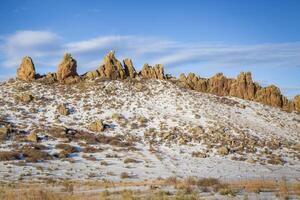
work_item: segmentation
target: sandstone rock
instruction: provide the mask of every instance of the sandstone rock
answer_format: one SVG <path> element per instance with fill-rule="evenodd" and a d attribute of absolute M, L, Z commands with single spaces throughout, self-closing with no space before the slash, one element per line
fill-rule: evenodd
<path fill-rule="evenodd" d="M 57 74 L 55 73 L 47 73 L 45 77 L 45 81 L 48 83 L 53 83 L 57 81 Z"/>
<path fill-rule="evenodd" d="M 35 78 L 35 74 L 36 76 L 35 68 L 32 59 L 29 57 L 24 57 L 22 60 L 22 62 L 17 70 L 17 79 L 25 81 L 33 81 Z"/>
<path fill-rule="evenodd" d="M 24 93 L 20 95 L 15 97 L 16 100 L 26 103 L 28 103 L 34 99 L 34 97 L 30 94 Z"/>
<path fill-rule="evenodd" d="M 100 120 L 96 121 L 95 121 L 91 123 L 88 127 L 89 130 L 95 132 L 100 132 L 104 131 L 105 127 L 102 121 Z"/>
<path fill-rule="evenodd" d="M 229 154 L 229 149 L 227 147 L 223 146 L 221 147 L 217 150 L 218 154 L 224 156 Z"/>
<path fill-rule="evenodd" d="M 36 131 L 35 133 L 34 131 L 30 133 L 27 137 L 27 141 L 33 142 L 37 142 L 38 141 L 38 137 Z"/>
<path fill-rule="evenodd" d="M 58 104 L 57 111 L 60 115 L 62 115 L 66 116 L 70 114 L 70 112 L 68 108 L 63 104 L 60 104 L 59 106 Z"/>
<path fill-rule="evenodd" d="M 140 73 L 142 77 L 152 79 L 158 79 L 162 80 L 166 77 L 164 75 L 164 70 L 162 65 L 160 64 L 158 64 L 153 67 L 148 65 L 149 64 L 145 64 L 142 69 Z"/>
<path fill-rule="evenodd" d="M 296 95 L 298 96 L 295 96 L 293 101 L 295 106 L 295 110 L 299 112 L 300 112 L 300 95 Z"/>
<path fill-rule="evenodd" d="M 282 99 L 282 95 L 280 91 L 280 89 L 273 85 L 270 85 L 270 86 L 263 88 L 262 88 L 257 91 L 255 101 L 268 105 L 275 107 L 282 107 L 283 103 Z"/>
<path fill-rule="evenodd" d="M 210 93 L 218 95 L 223 96 L 229 95 L 231 84 L 233 80 L 231 79 L 226 78 L 222 73 L 218 73 L 211 78 L 208 81 L 207 91 Z"/>
<path fill-rule="evenodd" d="M 131 78 L 135 78 L 135 77 L 137 74 L 135 68 L 133 67 L 132 60 L 128 58 L 127 58 L 123 60 L 124 68 L 126 76 Z"/>
<path fill-rule="evenodd" d="M 58 67 L 57 76 L 58 81 L 62 82 L 64 80 L 69 77 L 73 77 L 78 76 L 77 71 L 77 64 L 76 60 L 71 57 L 71 54 L 66 53 L 63 58 L 61 62 Z"/>
<path fill-rule="evenodd" d="M 99 74 L 98 70 L 94 70 L 94 71 L 87 72 L 84 76 L 86 79 L 94 79 L 100 76 L 100 72 Z"/>
<path fill-rule="evenodd" d="M 252 80 L 252 76 L 250 72 L 246 73 L 242 72 L 243 73 L 240 73 L 236 80 L 234 80 L 230 88 L 230 91 L 229 95 L 232 96 L 238 97 L 243 99 L 252 100 L 255 98 L 256 88 L 256 86 Z"/>
<path fill-rule="evenodd" d="M 110 80 L 125 79 L 126 77 L 126 75 L 121 63 L 115 58 L 115 53 L 114 51 L 110 51 L 104 58 L 104 64 L 99 67 L 98 72 L 100 73 L 100 77 L 105 78 L 112 79 Z"/>

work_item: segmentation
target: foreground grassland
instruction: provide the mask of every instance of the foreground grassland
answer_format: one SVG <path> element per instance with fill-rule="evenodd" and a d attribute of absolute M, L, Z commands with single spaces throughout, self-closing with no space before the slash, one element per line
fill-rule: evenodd
<path fill-rule="evenodd" d="M 192 177 L 184 179 L 179 179 L 175 177 L 171 177 L 166 179 L 159 179 L 150 181 L 132 182 L 93 181 L 69 181 L 67 180 L 58 182 L 50 179 L 44 182 L 29 182 L 7 183 L 2 183 L 0 189 L 0 199 L 11 200 L 65 200 L 104 199 L 117 199 L 132 200 L 145 199 L 154 200 L 162 199 L 167 200 L 171 199 L 182 200 L 215 199 L 298 199 L 300 196 L 300 182 L 288 182 L 284 180 L 257 180 L 259 179 L 232 181 L 227 182 L 212 178 L 197 179 Z"/>

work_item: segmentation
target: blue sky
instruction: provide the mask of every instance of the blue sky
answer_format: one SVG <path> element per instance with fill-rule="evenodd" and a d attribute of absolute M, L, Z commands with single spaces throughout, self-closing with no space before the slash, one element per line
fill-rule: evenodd
<path fill-rule="evenodd" d="M 166 72 L 176 75 L 193 71 L 203 77 L 210 76 L 218 72 L 223 72 L 226 76 L 235 77 L 240 71 L 251 71 L 254 79 L 264 85 L 273 84 L 278 85 L 284 94 L 290 97 L 300 93 L 300 1 L 284 0 L 248 0 L 194 0 L 174 1 L 169 0 L 161 1 L 156 0 L 148 1 L 133 1 L 59 0 L 44 1 L 36 0 L 0 0 L 0 80 L 14 75 L 22 57 L 27 55 L 32 57 L 38 72 L 43 73 L 56 70 L 58 64 L 64 52 L 70 52 L 78 62 L 78 71 L 82 73 L 88 70 L 95 69 L 100 64 L 106 52 L 112 49 L 116 51 L 117 56 L 120 60 L 126 57 L 131 57 L 136 68 L 140 69 L 145 62 L 151 64 L 160 63 L 164 64 Z"/>

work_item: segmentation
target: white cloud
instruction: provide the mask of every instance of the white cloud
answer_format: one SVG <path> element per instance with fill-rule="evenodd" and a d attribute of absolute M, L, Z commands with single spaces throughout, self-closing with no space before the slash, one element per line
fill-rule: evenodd
<path fill-rule="evenodd" d="M 5 61 L 2 62 L 2 66 L 7 67 L 16 67 L 20 61 L 23 56 L 32 56 L 33 58 L 37 58 L 42 60 L 47 59 L 47 60 L 53 56 L 55 56 L 60 53 L 61 39 L 57 34 L 51 32 L 43 31 L 19 31 L 9 36 L 1 39 L 5 42 L 1 47 L 1 51 Z"/>
<path fill-rule="evenodd" d="M 53 32 L 45 31 L 19 31 L 9 36 L 1 39 L 5 42 L 1 47 L 2 57 L 2 66 L 9 67 L 17 67 L 22 57 L 26 55 L 32 56 L 36 64 L 40 64 L 46 67 L 57 65 L 62 56 L 63 52 L 70 52 L 77 59 L 79 66 L 79 71 L 97 67 L 96 63 L 100 64 L 105 53 L 110 50 L 116 50 L 117 54 L 121 59 L 125 57 L 131 57 L 137 65 L 137 69 L 141 67 L 143 63 L 148 62 L 151 64 L 160 63 L 166 65 L 168 69 L 177 69 L 181 67 L 204 67 L 218 67 L 222 68 L 227 67 L 260 66 L 280 67 L 293 66 L 300 66 L 300 43 L 284 43 L 272 44 L 250 45 L 203 44 L 191 43 L 183 43 L 162 38 L 125 35 L 119 35 L 101 36 L 84 40 L 64 43 L 61 37 Z"/>

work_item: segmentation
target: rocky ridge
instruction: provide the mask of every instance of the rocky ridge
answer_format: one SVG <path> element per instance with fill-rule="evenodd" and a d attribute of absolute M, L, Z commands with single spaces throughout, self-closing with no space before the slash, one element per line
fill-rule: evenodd
<path fill-rule="evenodd" d="M 210 78 L 202 78 L 190 72 L 187 76 L 185 74 L 181 74 L 178 79 L 165 75 L 163 65 L 157 64 L 153 67 L 147 64 L 144 65 L 141 71 L 137 73 L 133 65 L 132 60 L 128 58 L 123 61 L 123 65 L 115 56 L 115 51 L 111 51 L 103 58 L 103 64 L 101 64 L 97 70 L 90 71 L 80 76 L 77 73 L 77 65 L 76 60 L 72 58 L 70 54 L 65 54 L 60 64 L 59 64 L 57 73 L 49 73 L 43 76 L 40 76 L 35 73 L 35 68 L 32 59 L 29 57 L 24 57 L 20 66 L 17 71 L 17 79 L 24 81 L 34 81 L 34 80 L 46 83 L 50 83 L 59 82 L 65 84 L 73 84 L 81 81 L 99 78 L 113 80 L 120 80 L 138 78 L 168 80 L 182 87 L 194 90 L 200 92 L 210 93 L 220 96 L 232 96 L 247 100 L 254 101 L 274 107 L 280 108 L 288 112 L 296 111 L 300 113 L 300 95 L 296 96 L 293 100 L 289 100 L 284 96 L 281 93 L 280 89 L 273 85 L 263 87 L 253 81 L 252 76 L 250 72 L 241 72 L 236 79 L 225 77 L 222 73 L 218 73 Z"/>

